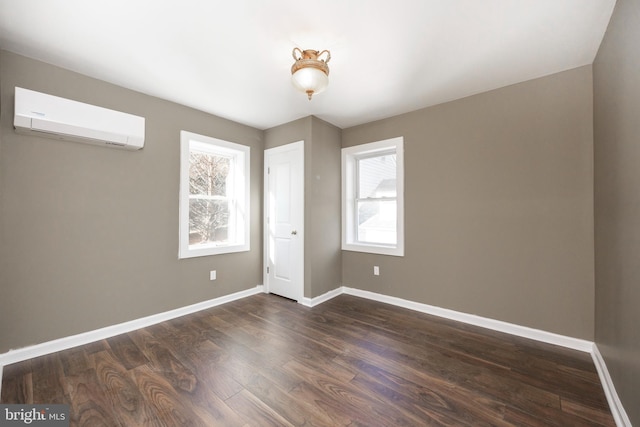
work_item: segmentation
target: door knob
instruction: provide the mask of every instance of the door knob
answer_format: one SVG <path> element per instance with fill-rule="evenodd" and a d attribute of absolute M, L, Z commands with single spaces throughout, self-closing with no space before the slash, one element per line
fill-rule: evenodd
<path fill-rule="evenodd" d="M 297 235 L 297 231 L 295 230 L 294 230 L 290 233 L 293 235 Z"/>

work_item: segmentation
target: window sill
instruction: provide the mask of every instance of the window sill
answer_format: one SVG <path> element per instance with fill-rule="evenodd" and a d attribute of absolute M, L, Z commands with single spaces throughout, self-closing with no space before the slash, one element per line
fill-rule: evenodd
<path fill-rule="evenodd" d="M 376 254 L 393 256 L 404 257 L 404 247 L 395 247 L 376 245 L 371 245 L 353 244 L 343 243 L 342 250 L 357 252 Z"/>
<path fill-rule="evenodd" d="M 206 248 L 190 249 L 185 251 L 181 250 L 179 254 L 179 259 L 193 258 L 197 257 L 219 255 L 230 253 L 244 252 L 251 250 L 248 244 L 245 245 L 226 246 L 210 247 Z"/>

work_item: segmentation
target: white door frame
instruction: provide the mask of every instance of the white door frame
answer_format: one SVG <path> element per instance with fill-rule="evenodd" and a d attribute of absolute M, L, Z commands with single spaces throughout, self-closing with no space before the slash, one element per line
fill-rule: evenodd
<path fill-rule="evenodd" d="M 299 150 L 299 157 L 302 179 L 304 182 L 304 141 L 298 141 L 269 149 L 265 149 L 264 154 L 263 201 L 263 285 L 265 293 L 269 293 L 269 275 L 268 271 L 270 251 L 270 243 L 268 215 L 270 210 L 269 199 L 269 156 L 288 151 Z M 300 224 L 297 228 L 297 233 L 296 237 L 300 242 L 300 264 L 296 270 L 297 281 L 299 282 L 299 287 L 296 291 L 298 297 L 297 301 L 302 304 L 304 297 L 304 187 L 303 183 L 300 198 L 302 206 L 300 206 L 301 212 Z"/>

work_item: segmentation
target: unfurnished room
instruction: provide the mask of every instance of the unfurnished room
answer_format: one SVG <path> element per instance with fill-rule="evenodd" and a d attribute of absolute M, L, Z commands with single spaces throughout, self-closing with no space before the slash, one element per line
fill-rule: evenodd
<path fill-rule="evenodd" d="M 167 0 L 0 0 L 0 426 L 640 426 L 640 293 L 640 0 L 355 0 L 351 1 Z"/>

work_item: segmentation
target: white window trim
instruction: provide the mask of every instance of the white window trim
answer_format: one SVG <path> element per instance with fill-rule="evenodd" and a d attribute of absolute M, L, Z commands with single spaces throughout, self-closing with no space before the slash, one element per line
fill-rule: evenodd
<path fill-rule="evenodd" d="M 179 205 L 179 259 L 246 251 L 250 251 L 250 147 L 243 145 L 185 131 L 180 132 L 180 182 Z M 239 225 L 239 232 L 242 243 L 225 245 L 211 245 L 195 248 L 189 246 L 189 170 L 190 164 L 189 160 L 191 148 L 195 146 L 206 149 L 207 146 L 212 147 L 215 152 L 225 152 L 241 156 L 234 180 L 239 187 L 243 197 L 238 198 L 238 204 L 237 208 L 244 212 L 242 224 Z"/>
<path fill-rule="evenodd" d="M 404 181 L 403 136 L 389 139 L 350 147 L 342 148 L 342 250 L 397 256 L 404 256 Z M 356 160 L 361 156 L 387 151 L 392 148 L 396 150 L 396 179 L 397 201 L 397 218 L 396 229 L 397 241 L 395 245 L 386 245 L 356 242 L 356 223 L 355 206 L 356 190 L 355 186 L 356 180 Z"/>

